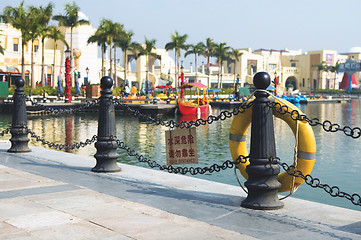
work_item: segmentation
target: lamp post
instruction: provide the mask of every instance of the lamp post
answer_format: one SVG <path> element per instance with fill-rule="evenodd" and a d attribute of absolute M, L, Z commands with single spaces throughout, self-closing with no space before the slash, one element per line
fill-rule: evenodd
<path fill-rule="evenodd" d="M 71 52 L 68 48 L 65 52 L 65 58 L 66 56 L 65 65 L 65 94 L 64 92 L 65 98 L 65 103 L 70 103 L 71 101 L 71 81 L 70 70 L 71 72 L 70 65 L 70 54 Z"/>
<path fill-rule="evenodd" d="M 84 85 L 89 85 L 89 78 L 88 77 L 89 73 L 89 69 L 87 66 L 85 70 L 87 75 L 86 84 Z"/>

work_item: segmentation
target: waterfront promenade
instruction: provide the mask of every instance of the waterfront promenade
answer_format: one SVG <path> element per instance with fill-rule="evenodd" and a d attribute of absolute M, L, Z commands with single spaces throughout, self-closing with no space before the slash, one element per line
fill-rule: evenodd
<path fill-rule="evenodd" d="M 239 187 L 182 176 L 124 164 L 119 164 L 123 171 L 116 173 L 99 174 L 89 171 L 95 164 L 95 158 L 82 156 L 31 146 L 32 152 L 21 154 L 8 153 L 9 142 L 3 140 L 0 144 L 0 239 L 208 239 L 288 239 L 292 238 L 303 239 L 361 239 L 361 212 L 292 198 L 284 200 L 285 205 L 283 209 L 271 211 L 260 211 L 241 208 L 240 204 L 246 195 Z"/>

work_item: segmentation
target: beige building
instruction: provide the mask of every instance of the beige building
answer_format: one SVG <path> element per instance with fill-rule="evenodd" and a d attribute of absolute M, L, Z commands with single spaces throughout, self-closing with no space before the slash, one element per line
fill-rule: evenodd
<path fill-rule="evenodd" d="M 361 48 L 352 48 L 346 53 L 339 54 L 334 50 L 327 50 L 311 51 L 303 53 L 302 50 L 293 50 L 285 49 L 281 50 L 269 49 L 258 49 L 253 51 L 249 48 L 239 50 L 242 54 L 237 61 L 224 62 L 221 74 L 222 78 L 223 87 L 233 87 L 235 81 L 238 77 L 241 86 L 248 86 L 253 84 L 253 75 L 257 72 L 264 71 L 269 73 L 272 79 L 279 78 L 277 89 L 281 94 L 289 88 L 297 89 L 301 91 L 306 92 L 315 89 L 338 89 L 344 73 L 333 72 L 320 69 L 321 66 L 336 66 L 337 63 L 343 63 L 349 58 L 354 58 L 358 63 L 361 59 Z M 210 71 L 205 70 L 212 75 L 202 74 L 197 78 L 204 83 L 206 82 L 203 78 L 210 78 L 210 87 L 216 87 L 218 80 L 218 74 L 219 66 L 212 66 Z M 201 68 L 207 68 L 206 64 L 198 68 L 199 73 L 205 73 Z M 194 78 L 189 74 L 190 80 Z M 355 77 L 358 79 L 358 72 Z"/>

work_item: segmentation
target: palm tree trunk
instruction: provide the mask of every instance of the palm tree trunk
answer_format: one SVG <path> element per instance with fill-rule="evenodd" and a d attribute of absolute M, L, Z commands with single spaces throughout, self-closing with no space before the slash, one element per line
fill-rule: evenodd
<path fill-rule="evenodd" d="M 53 82 L 53 87 L 54 89 L 56 85 L 55 82 L 55 74 L 56 58 L 56 53 L 57 45 L 55 41 L 54 45 L 54 49 L 53 62 L 52 74 L 52 78 L 54 83 Z"/>
<path fill-rule="evenodd" d="M 217 88 L 220 88 L 220 65 L 219 67 L 220 63 L 220 61 L 218 58 L 218 77 L 217 84 Z"/>
<path fill-rule="evenodd" d="M 223 86 L 223 61 L 221 61 L 220 76 L 220 88 L 224 87 Z"/>
<path fill-rule="evenodd" d="M 148 59 L 148 55 L 146 55 L 146 81 L 149 81 L 149 68 Z"/>
<path fill-rule="evenodd" d="M 127 70 L 128 66 L 127 55 L 127 50 L 124 50 L 124 57 L 123 61 L 124 71 L 124 80 L 126 83 L 127 77 Z"/>
<path fill-rule="evenodd" d="M 109 75 L 107 76 L 111 77 L 113 72 L 112 70 L 113 66 L 112 65 L 113 61 L 113 57 L 112 54 L 113 56 L 112 51 L 112 44 L 111 42 L 109 48 L 110 48 L 109 52 L 110 50 L 109 54 L 110 58 L 109 64 L 110 62 L 110 66 Z"/>
<path fill-rule="evenodd" d="M 73 70 L 73 37 L 72 39 L 73 35 L 73 28 L 71 28 L 71 34 L 70 39 L 71 37 L 70 42 L 71 40 L 70 45 L 70 49 L 71 47 L 70 52 L 71 50 L 70 55 L 70 72 L 71 70 L 70 74 L 71 84 L 72 82 L 71 86 L 73 86 L 73 72 L 72 74 Z"/>
<path fill-rule="evenodd" d="M 208 78 L 208 86 L 207 86 L 209 89 L 210 85 L 210 56 L 207 56 L 207 64 Z"/>
<path fill-rule="evenodd" d="M 199 82 L 197 80 L 197 71 L 198 73 L 197 66 L 197 54 L 195 54 L 195 82 Z"/>
<path fill-rule="evenodd" d="M 233 82 L 234 86 L 233 86 L 235 89 L 236 82 L 235 84 L 236 80 L 236 60 L 235 58 L 234 65 L 234 84 Z"/>
<path fill-rule="evenodd" d="M 104 67 L 105 53 L 105 47 L 103 43 L 102 45 L 102 50 L 101 48 L 102 54 L 102 69 L 101 70 L 102 76 L 103 78 L 105 74 L 104 73 Z"/>
<path fill-rule="evenodd" d="M 25 44 L 22 40 L 22 51 L 21 70 L 22 68 L 21 72 L 21 76 L 24 81 L 25 81 Z"/>
<path fill-rule="evenodd" d="M 32 88 L 35 88 L 36 86 L 35 81 L 34 66 L 34 54 L 33 52 L 34 42 L 32 39 L 31 44 L 31 78 Z"/>
<path fill-rule="evenodd" d="M 114 46 L 113 50 L 114 48 L 114 72 L 113 76 L 114 86 L 117 87 L 118 87 L 117 74 L 116 75 L 117 71 L 117 67 L 116 56 L 116 47 Z"/>
<path fill-rule="evenodd" d="M 42 58 L 41 73 L 41 78 L 42 86 L 46 85 L 45 84 L 45 79 L 44 75 L 45 69 L 45 58 L 44 54 L 45 56 L 44 49 L 45 51 L 44 42 L 44 38 L 42 38 Z"/>
<path fill-rule="evenodd" d="M 178 86 L 177 72 L 178 68 L 177 59 L 177 54 L 175 49 L 174 48 L 175 54 L 175 80 L 174 78 L 175 84 L 176 89 Z"/>

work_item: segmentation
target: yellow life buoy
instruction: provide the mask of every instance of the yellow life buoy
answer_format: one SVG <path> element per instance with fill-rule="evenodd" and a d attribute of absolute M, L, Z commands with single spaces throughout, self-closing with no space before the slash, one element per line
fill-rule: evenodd
<path fill-rule="evenodd" d="M 273 115 L 285 121 L 292 130 L 296 138 L 298 136 L 296 140 L 297 146 L 297 157 L 295 161 L 297 164 L 297 170 L 301 171 L 305 175 L 310 174 L 315 163 L 316 143 L 312 127 L 305 121 L 298 120 L 298 121 L 292 119 L 291 114 L 280 114 L 277 109 L 273 111 Z M 229 145 L 231 154 L 234 161 L 241 155 L 244 156 L 249 156 L 246 143 L 246 134 L 252 120 L 252 107 L 245 109 L 244 113 L 240 113 L 234 117 L 231 125 L 229 139 Z M 285 192 L 297 187 L 305 181 L 302 178 L 298 177 L 295 178 L 285 172 L 278 174 L 278 180 L 282 185 L 278 192 Z M 286 101 L 282 101 L 278 99 L 274 99 L 276 103 L 280 104 L 278 108 L 287 106 L 289 111 L 295 110 L 302 114 L 303 114 L 296 106 Z M 237 165 L 238 168 L 244 178 L 248 180 L 248 175 L 246 171 L 246 167 L 249 163 L 248 159 L 245 163 L 241 163 Z"/>

